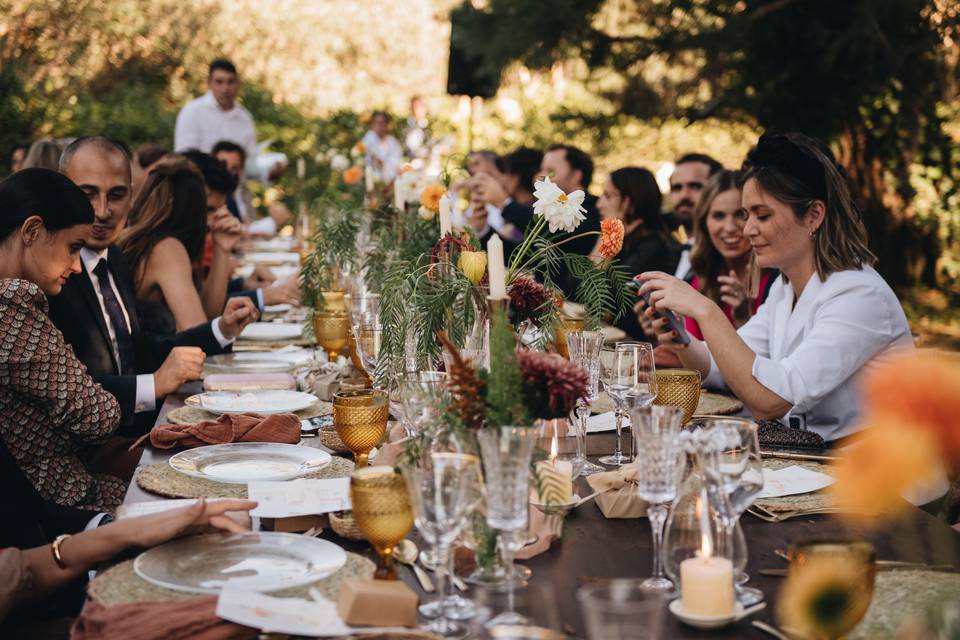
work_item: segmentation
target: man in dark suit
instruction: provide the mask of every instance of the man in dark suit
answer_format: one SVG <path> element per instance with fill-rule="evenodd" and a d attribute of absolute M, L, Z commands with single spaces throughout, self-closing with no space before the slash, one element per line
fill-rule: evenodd
<path fill-rule="evenodd" d="M 540 169 L 541 176 L 549 176 L 554 183 L 567 194 L 579 190 L 585 191 L 583 206 L 586 211 L 585 218 L 573 233 L 555 233 L 552 240 L 559 242 L 590 232 L 600 232 L 600 217 L 596 207 L 597 197 L 586 192 L 593 178 L 593 162 L 589 155 L 577 148 L 569 145 L 552 145 L 543 156 Z M 532 206 L 524 205 L 509 197 L 502 184 L 494 180 L 485 180 L 478 182 L 482 198 L 500 209 L 504 220 L 518 229 L 526 229 L 534 217 Z M 598 235 L 589 235 L 565 242 L 562 247 L 564 252 L 586 255 L 591 253 L 598 239 Z M 568 298 L 573 298 L 579 280 L 562 264 L 558 273 L 552 274 L 553 279 Z"/>
<path fill-rule="evenodd" d="M 60 295 L 49 299 L 51 318 L 95 380 L 117 398 L 122 410 L 121 435 L 134 438 L 153 427 L 163 397 L 175 391 L 185 382 L 199 378 L 206 353 L 221 353 L 229 349 L 234 339 L 258 314 L 248 297 L 229 300 L 222 315 L 214 320 L 169 337 L 148 336 L 141 333 L 136 310 L 133 276 L 123 254 L 114 244 L 124 227 L 132 205 L 130 155 L 122 144 L 103 137 L 79 138 L 66 148 L 61 159 L 61 170 L 88 195 L 95 212 L 95 220 L 81 255 L 82 272 L 68 279 Z"/>

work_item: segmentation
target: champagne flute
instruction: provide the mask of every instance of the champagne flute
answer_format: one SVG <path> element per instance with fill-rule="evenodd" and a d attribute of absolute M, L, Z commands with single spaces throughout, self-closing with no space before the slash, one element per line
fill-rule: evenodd
<path fill-rule="evenodd" d="M 636 378 L 634 386 L 625 393 L 625 402 L 630 410 L 648 406 L 655 401 L 657 394 L 657 386 L 656 369 L 653 345 L 645 342 L 631 341 L 616 342 L 616 348 L 623 349 L 634 349 L 637 353 Z M 629 438 L 630 446 L 629 460 L 633 461 L 635 453 L 635 438 Z"/>
<path fill-rule="evenodd" d="M 587 397 L 578 399 L 576 409 L 577 420 L 576 425 L 577 447 L 576 462 L 574 466 L 574 472 L 576 476 L 587 475 L 603 471 L 603 467 L 587 461 L 586 450 L 587 419 L 590 413 L 590 403 L 597 398 L 599 389 L 600 361 L 600 352 L 603 346 L 603 334 L 598 331 L 573 331 L 566 334 L 568 349 L 570 360 L 578 365 L 587 373 L 588 381 Z"/>

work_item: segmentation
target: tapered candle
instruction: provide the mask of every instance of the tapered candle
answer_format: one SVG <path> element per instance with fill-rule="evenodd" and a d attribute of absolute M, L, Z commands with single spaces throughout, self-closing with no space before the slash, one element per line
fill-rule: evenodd
<path fill-rule="evenodd" d="M 367 192 L 372 192 L 374 189 L 374 175 L 373 170 L 371 165 L 367 164 L 365 167 L 365 187 Z"/>
<path fill-rule="evenodd" d="M 452 229 L 450 202 L 446 193 L 439 201 L 439 212 L 440 234 L 441 238 L 445 237 Z"/>
<path fill-rule="evenodd" d="M 304 180 L 305 176 L 306 167 L 305 166 L 305 159 L 301 157 L 297 159 L 297 176 L 300 181 Z"/>
<path fill-rule="evenodd" d="M 402 185 L 399 176 L 394 182 L 394 187 L 395 207 L 402 212 L 405 208 L 405 199 L 404 190 Z"/>
<path fill-rule="evenodd" d="M 506 293 L 505 272 L 502 241 L 498 235 L 494 233 L 487 243 L 488 265 L 490 292 L 490 297 L 494 299 L 502 299 L 507 297 Z"/>

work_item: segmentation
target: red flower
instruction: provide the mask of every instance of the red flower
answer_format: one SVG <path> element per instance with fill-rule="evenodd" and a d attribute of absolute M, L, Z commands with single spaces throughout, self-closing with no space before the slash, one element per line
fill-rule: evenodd
<path fill-rule="evenodd" d="M 516 320 L 518 324 L 528 320 L 539 326 L 544 313 L 548 309 L 548 304 L 552 299 L 550 292 L 541 284 L 529 277 L 517 277 L 512 282 L 508 292 L 511 307 L 516 315 Z"/>
<path fill-rule="evenodd" d="M 526 350 L 519 350 L 517 355 L 525 385 L 526 406 L 534 418 L 551 419 L 565 417 L 575 408 L 577 400 L 586 396 L 588 383 L 586 373 L 577 365 L 555 354 Z"/>

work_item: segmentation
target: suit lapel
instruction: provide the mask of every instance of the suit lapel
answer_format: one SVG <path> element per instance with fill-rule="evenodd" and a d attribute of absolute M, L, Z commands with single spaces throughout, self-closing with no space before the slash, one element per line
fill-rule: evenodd
<path fill-rule="evenodd" d="M 76 276 L 82 296 L 87 304 L 103 339 L 107 347 L 107 351 L 110 355 L 111 360 L 116 371 L 120 371 L 119 363 L 117 361 L 101 307 L 86 267 L 81 261 L 82 273 Z"/>

